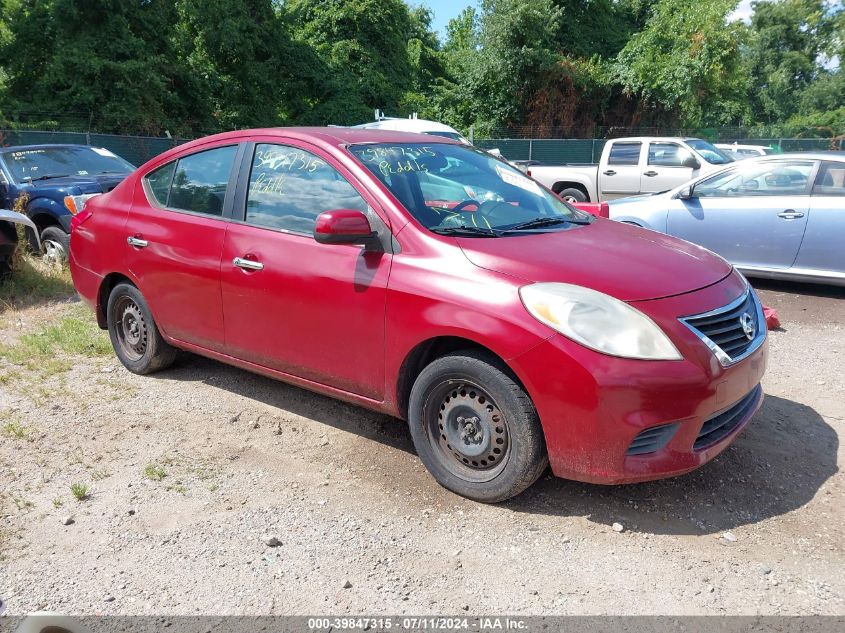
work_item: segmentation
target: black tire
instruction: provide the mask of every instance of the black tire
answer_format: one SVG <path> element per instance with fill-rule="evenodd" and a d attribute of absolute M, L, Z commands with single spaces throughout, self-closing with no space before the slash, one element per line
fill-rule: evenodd
<path fill-rule="evenodd" d="M 128 370 L 137 374 L 145 375 L 170 367 L 176 358 L 177 350 L 166 342 L 161 335 L 143 296 L 137 288 L 127 283 L 122 283 L 115 286 L 109 295 L 107 307 L 107 321 L 110 338 L 117 357 Z"/>
<path fill-rule="evenodd" d="M 59 262 L 63 262 L 67 261 L 70 250 L 70 237 L 60 226 L 48 226 L 42 230 L 40 235 L 41 241 L 41 251 L 43 255 L 48 256 L 55 261 Z"/>
<path fill-rule="evenodd" d="M 577 188 L 565 188 L 559 192 L 558 196 L 568 202 L 587 202 L 588 198 L 586 194 L 581 190 Z"/>
<path fill-rule="evenodd" d="M 8 259 L 4 258 L 0 260 L 0 282 L 5 281 L 10 278 L 12 273 L 12 268 L 11 263 Z"/>
<path fill-rule="evenodd" d="M 462 496 L 485 503 L 496 503 L 518 495 L 534 483 L 547 467 L 548 461 L 543 433 L 537 413 L 531 400 L 503 363 L 491 355 L 473 350 L 464 350 L 436 359 L 419 374 L 411 390 L 408 413 L 410 429 L 414 444 L 421 461 L 442 486 Z"/>

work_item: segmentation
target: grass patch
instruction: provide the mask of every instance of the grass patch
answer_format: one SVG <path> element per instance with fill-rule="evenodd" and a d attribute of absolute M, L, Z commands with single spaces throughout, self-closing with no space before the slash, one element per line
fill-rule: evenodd
<path fill-rule="evenodd" d="M 17 421 L 13 420 L 5 423 L 0 428 L 3 434 L 14 439 L 32 441 L 32 436 L 31 431 L 29 428 Z"/>
<path fill-rule="evenodd" d="M 48 263 L 33 255 L 23 254 L 16 258 L 14 270 L 10 278 L 0 281 L 0 312 L 7 308 L 18 308 L 30 306 L 48 300 L 65 299 L 73 296 L 75 292 L 69 270 L 66 266 L 60 266 Z"/>
<path fill-rule="evenodd" d="M 79 483 L 73 483 L 70 488 L 72 494 L 77 501 L 82 501 L 86 500 L 90 498 L 91 490 L 89 486 L 85 484 Z"/>
<path fill-rule="evenodd" d="M 164 466 L 154 463 L 150 463 L 145 466 L 144 471 L 144 475 L 149 479 L 156 481 L 160 481 L 165 478 L 167 474 Z"/>
<path fill-rule="evenodd" d="M 58 508 L 62 506 L 64 502 L 63 501 L 60 497 L 57 497 L 52 500 L 52 504 L 54 508 Z"/>
<path fill-rule="evenodd" d="M 98 327 L 90 311 L 84 306 L 73 306 L 66 315 L 35 333 L 22 335 L 16 343 L 8 345 L 0 345 L 0 357 L 10 364 L 36 372 L 43 378 L 64 372 L 72 368 L 71 356 L 95 357 L 110 354 L 112 350 L 108 335 Z"/>

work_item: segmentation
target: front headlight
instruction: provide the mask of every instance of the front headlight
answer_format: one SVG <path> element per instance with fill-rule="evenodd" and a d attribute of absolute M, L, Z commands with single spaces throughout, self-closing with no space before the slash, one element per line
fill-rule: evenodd
<path fill-rule="evenodd" d="M 626 358 L 656 360 L 681 360 L 682 356 L 666 335 L 650 318 L 622 301 L 591 289 L 565 283 L 537 283 L 520 288 L 519 292 L 524 305 L 535 318 L 582 345 L 606 354 Z"/>

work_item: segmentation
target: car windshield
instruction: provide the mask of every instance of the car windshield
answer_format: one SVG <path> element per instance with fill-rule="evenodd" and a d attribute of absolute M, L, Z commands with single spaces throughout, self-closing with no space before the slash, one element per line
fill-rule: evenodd
<path fill-rule="evenodd" d="M 573 224 L 588 224 L 593 217 L 568 205 L 518 170 L 475 148 L 446 143 L 412 144 L 377 144 L 353 145 L 348 149 L 371 172 L 379 179 L 422 225 L 436 233 L 486 237 L 523 232 L 558 230 L 568 228 Z"/>
<path fill-rule="evenodd" d="M 700 139 L 686 139 L 686 144 L 697 152 L 703 158 L 709 163 L 717 165 L 730 163 L 735 160 L 729 153 L 719 149 L 710 143 Z"/>
<path fill-rule="evenodd" d="M 1 154 L 13 177 L 18 182 L 56 177 L 99 175 L 99 174 L 112 173 L 126 174 L 134 170 L 134 166 L 106 149 L 91 147 L 45 147 L 7 151 Z"/>

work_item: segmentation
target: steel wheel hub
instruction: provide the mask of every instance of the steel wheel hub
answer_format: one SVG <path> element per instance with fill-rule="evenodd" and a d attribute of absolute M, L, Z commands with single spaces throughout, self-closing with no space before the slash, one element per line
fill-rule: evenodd
<path fill-rule="evenodd" d="M 123 349 L 128 355 L 136 360 L 143 356 L 146 351 L 148 333 L 146 323 L 139 307 L 129 297 L 123 297 L 115 308 L 117 319 L 117 335 Z"/>
<path fill-rule="evenodd" d="M 439 391 L 439 409 L 435 420 L 431 422 L 430 435 L 434 435 L 442 457 L 450 461 L 452 466 L 475 471 L 488 471 L 502 466 L 508 447 L 508 431 L 504 416 L 487 393 L 475 385 L 454 382 Z"/>

